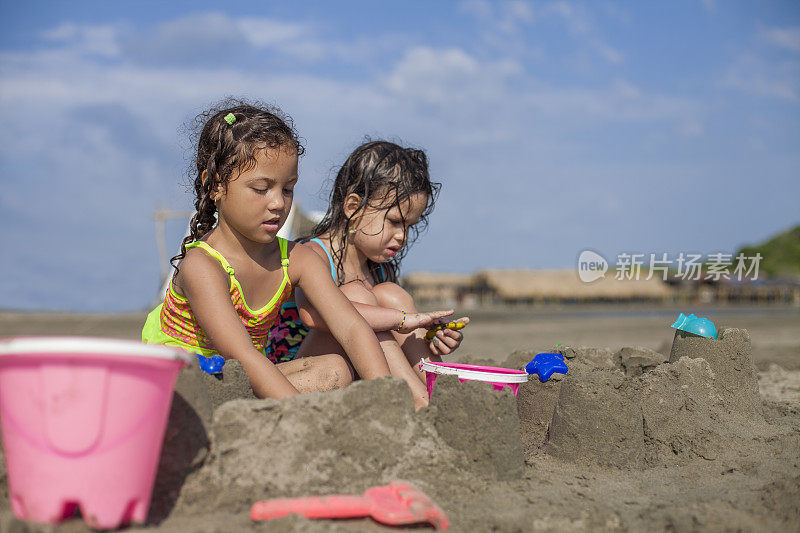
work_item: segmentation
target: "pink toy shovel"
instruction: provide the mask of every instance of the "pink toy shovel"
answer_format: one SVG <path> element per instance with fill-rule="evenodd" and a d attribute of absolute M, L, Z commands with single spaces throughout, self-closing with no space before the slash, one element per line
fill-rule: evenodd
<path fill-rule="evenodd" d="M 446 514 L 426 495 L 406 482 L 398 480 L 386 486 L 373 487 L 364 492 L 363 496 L 345 495 L 276 499 L 258 502 L 251 507 L 250 515 L 253 520 L 266 520 L 296 514 L 309 518 L 356 518 L 369 516 L 379 522 L 389 525 L 401 525 L 428 522 L 438 529 L 446 530 L 449 526 Z"/>

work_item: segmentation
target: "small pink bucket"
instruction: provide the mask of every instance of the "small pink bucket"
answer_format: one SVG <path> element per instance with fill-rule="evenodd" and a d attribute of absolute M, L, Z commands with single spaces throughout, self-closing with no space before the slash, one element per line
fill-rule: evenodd
<path fill-rule="evenodd" d="M 429 398 L 438 374 L 456 375 L 461 382 L 468 381 L 480 381 L 491 382 L 495 390 L 501 390 L 508 386 L 516 397 L 520 384 L 528 381 L 528 375 L 525 371 L 496 367 L 427 361 L 423 360 L 419 367 L 426 372 L 426 382 Z"/>
<path fill-rule="evenodd" d="M 175 382 L 179 370 L 191 361 L 190 354 L 180 349 L 131 341 L 72 337 L 18 337 L 0 340 L 0 414 L 11 505 L 14 513 L 19 519 L 55 524 L 72 515 L 79 506 L 88 526 L 110 530 L 130 521 L 142 522 L 146 520 Z"/>

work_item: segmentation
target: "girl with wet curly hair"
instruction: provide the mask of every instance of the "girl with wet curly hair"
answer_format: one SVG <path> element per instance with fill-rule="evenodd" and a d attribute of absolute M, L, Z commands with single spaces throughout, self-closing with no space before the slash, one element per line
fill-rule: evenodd
<path fill-rule="evenodd" d="M 399 265 L 409 246 L 426 226 L 441 185 L 430 179 L 426 154 L 421 150 L 403 147 L 391 142 L 379 140 L 367 142 L 356 148 L 340 168 L 333 185 L 328 211 L 304 244 L 328 263 L 331 276 L 377 334 L 392 373 L 405 379 L 411 387 L 417 407 L 428 403 L 424 376 L 417 366 L 422 357 L 435 360 L 457 348 L 463 338 L 459 331 L 443 328 L 429 342 L 425 337 L 429 328 L 440 323 L 453 310 L 419 314 L 411 296 L 397 284 Z M 285 342 L 272 342 L 266 353 L 289 353 L 295 348 L 302 356 L 341 353 L 341 347 L 332 335 L 333 330 L 301 289 L 296 294 L 297 310 L 289 304 L 283 307 L 284 320 L 276 326 Z M 466 316 L 458 322 L 469 322 Z"/>
<path fill-rule="evenodd" d="M 353 381 L 352 368 L 364 379 L 389 375 L 389 367 L 373 331 L 329 277 L 326 265 L 313 250 L 276 236 L 291 210 L 294 187 L 298 179 L 298 157 L 304 152 L 290 119 L 274 107 L 229 100 L 198 116 L 199 131 L 194 179 L 196 214 L 191 218 L 190 235 L 182 242 L 181 253 L 172 260 L 176 269 L 163 303 L 149 314 L 141 336 L 144 341 L 179 346 L 197 354 L 201 367 L 210 372 L 221 370 L 212 363 L 233 358 L 242 363 L 257 397 L 282 398 L 305 392 L 336 389 Z M 281 304 L 288 299 L 294 288 L 299 288 L 317 310 L 343 348 L 341 355 L 332 353 L 274 364 L 263 352 Z"/>

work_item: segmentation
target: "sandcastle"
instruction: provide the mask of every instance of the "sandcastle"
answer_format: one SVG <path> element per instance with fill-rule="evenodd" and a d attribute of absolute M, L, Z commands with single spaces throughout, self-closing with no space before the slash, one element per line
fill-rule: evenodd
<path fill-rule="evenodd" d="M 331 393 L 304 395 L 282 401 L 253 399 L 246 376 L 236 361 L 227 363 L 221 380 L 191 368 L 179 376 L 155 487 L 149 527 L 170 530 L 226 531 L 253 528 L 246 511 L 257 500 L 288 496 L 360 493 L 367 488 L 397 479 L 409 479 L 447 511 L 454 531 L 495 530 L 652 528 L 688 526 L 724 515 L 742 525 L 787 524 L 800 516 L 796 499 L 800 437 L 797 427 L 798 410 L 765 418 L 752 360 L 749 335 L 746 330 L 722 328 L 717 340 L 677 332 L 669 355 L 634 347 L 613 352 L 605 348 L 559 347 L 570 368 L 569 374 L 542 384 L 535 379 L 521 387 L 518 397 L 479 382 L 459 383 L 455 377 L 442 376 L 437 381 L 429 408 L 415 412 L 405 382 L 392 378 L 361 382 Z M 677 504 L 654 506 L 646 500 L 637 504 L 638 483 L 650 479 L 661 499 L 680 501 L 685 497 L 657 487 L 666 472 L 676 480 L 690 479 L 694 472 L 704 472 L 702 487 L 718 488 L 717 477 L 728 471 L 741 489 L 724 488 L 725 497 L 737 499 L 736 511 L 707 502 L 688 509 Z M 281 531 L 347 531 L 353 524 L 334 522 L 313 523 L 290 516 L 271 525 Z M 746 468 L 766 468 L 776 476 L 769 484 L 732 476 Z M 503 366 L 521 369 L 532 356 L 531 352 L 513 352 Z M 6 505 L 7 492 L 3 482 L 0 504 Z M 751 495 L 767 494 L 767 504 Z M 769 457 L 762 466 L 753 457 Z M 616 489 L 626 498 L 613 499 Z"/>
<path fill-rule="evenodd" d="M 660 354 L 646 350 L 625 348 L 613 356 L 603 351 L 564 349 L 564 355 L 572 360 L 573 378 L 562 383 L 544 446 L 549 454 L 573 461 L 596 461 L 604 465 L 645 467 L 665 462 L 674 463 L 690 457 L 714 459 L 734 442 L 743 446 L 762 430 L 763 420 L 756 373 L 751 359 L 749 334 L 744 329 L 722 329 L 718 339 L 708 339 L 677 330 L 668 361 L 659 362 Z"/>

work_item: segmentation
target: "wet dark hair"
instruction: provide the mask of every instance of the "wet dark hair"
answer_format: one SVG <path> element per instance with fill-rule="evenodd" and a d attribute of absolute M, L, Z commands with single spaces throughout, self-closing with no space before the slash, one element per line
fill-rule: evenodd
<path fill-rule="evenodd" d="M 383 209 L 399 206 L 414 194 L 421 192 L 427 195 L 428 203 L 417 224 L 410 228 L 406 234 L 406 244 L 397 256 L 387 263 L 378 263 L 368 260 L 369 271 L 375 279 L 396 282 L 400 263 L 410 246 L 427 226 L 429 218 L 442 184 L 431 181 L 428 170 L 428 162 L 424 151 L 411 148 L 404 148 L 392 142 L 376 140 L 365 142 L 353 151 L 338 171 L 330 195 L 329 207 L 324 217 L 305 240 L 329 233 L 331 238 L 340 241 L 331 251 L 337 275 L 337 284 L 342 285 L 344 277 L 343 258 L 348 227 L 352 219 L 368 207 Z M 357 194 L 361 199 L 360 205 L 350 218 L 344 212 L 345 199 L 351 194 Z"/>
<path fill-rule="evenodd" d="M 247 171 L 256 165 L 256 150 L 281 148 L 295 151 L 299 157 L 305 151 L 295 131 L 291 118 L 275 107 L 259 103 L 249 103 L 238 99 L 228 98 L 195 117 L 192 129 L 197 149 L 191 171 L 195 193 L 195 212 L 190 222 L 190 234 L 182 241 L 180 253 L 169 260 L 178 273 L 177 263 L 186 255 L 186 245 L 203 237 L 215 226 L 217 209 L 211 196 L 219 185 L 226 187 L 234 170 Z M 230 125 L 224 118 L 232 113 L 236 120 Z M 206 181 L 202 179 L 206 170 Z"/>

